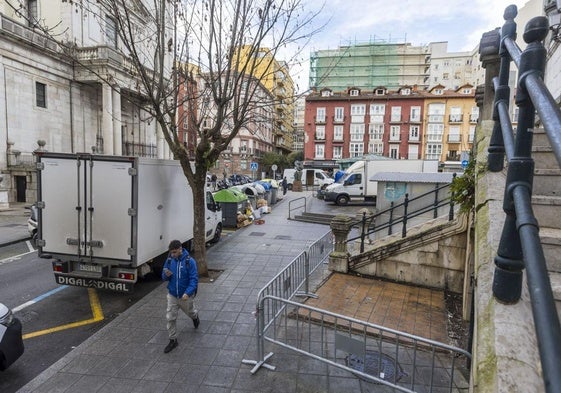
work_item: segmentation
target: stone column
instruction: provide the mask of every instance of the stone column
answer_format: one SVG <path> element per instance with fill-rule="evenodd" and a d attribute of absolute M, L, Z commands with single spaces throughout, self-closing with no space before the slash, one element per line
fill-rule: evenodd
<path fill-rule="evenodd" d="M 121 100 L 120 89 L 118 86 L 114 86 L 112 93 L 113 120 L 113 154 L 118 155 L 122 155 L 122 136 L 121 107 Z"/>
<path fill-rule="evenodd" d="M 112 90 L 110 85 L 104 83 L 102 86 L 102 125 L 103 147 L 103 154 L 112 155 L 113 153 L 113 115 L 112 94 Z"/>
<path fill-rule="evenodd" d="M 348 273 L 348 258 L 350 254 L 347 249 L 346 241 L 350 231 L 353 220 L 351 217 L 344 215 L 337 215 L 332 220 L 330 226 L 335 240 L 334 251 L 329 256 L 329 262 L 328 266 L 329 270 L 344 273 Z"/>

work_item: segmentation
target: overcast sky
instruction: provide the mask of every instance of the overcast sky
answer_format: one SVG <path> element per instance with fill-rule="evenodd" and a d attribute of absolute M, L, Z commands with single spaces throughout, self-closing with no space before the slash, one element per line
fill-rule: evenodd
<path fill-rule="evenodd" d="M 336 48 L 341 45 L 346 45 L 379 39 L 390 40 L 397 42 L 409 42 L 413 45 L 423 45 L 431 42 L 448 41 L 448 52 L 468 51 L 473 50 L 480 40 L 483 33 L 503 24 L 503 12 L 508 5 L 515 4 L 519 9 L 529 0 L 407 0 L 403 1 L 393 0 L 325 0 L 326 5 L 320 15 L 314 22 L 319 26 L 328 23 L 322 32 L 314 36 L 307 48 L 301 51 L 302 67 L 291 67 L 291 73 L 300 93 L 308 88 L 309 56 L 311 51 Z M 320 1 L 307 0 L 316 10 Z"/>

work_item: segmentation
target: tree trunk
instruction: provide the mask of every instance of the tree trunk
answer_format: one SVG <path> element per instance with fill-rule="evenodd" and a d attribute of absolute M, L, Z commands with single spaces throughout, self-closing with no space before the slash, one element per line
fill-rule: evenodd
<path fill-rule="evenodd" d="M 206 234 L 205 224 L 206 222 L 205 207 L 206 201 L 205 197 L 206 187 L 206 173 L 202 173 L 202 177 L 199 173 L 195 173 L 195 183 L 192 187 L 193 191 L 193 197 L 194 207 L 193 212 L 187 212 L 187 214 L 194 214 L 194 229 L 193 252 L 193 256 L 197 263 L 199 276 L 208 277 L 208 268 L 206 260 L 206 242 L 205 238 Z"/>

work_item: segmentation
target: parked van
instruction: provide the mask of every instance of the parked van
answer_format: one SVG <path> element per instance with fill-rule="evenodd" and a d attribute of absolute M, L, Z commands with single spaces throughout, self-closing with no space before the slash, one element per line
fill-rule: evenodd
<path fill-rule="evenodd" d="M 301 176 L 302 185 L 307 186 L 316 186 L 320 187 L 331 184 L 335 181 L 330 176 L 322 170 L 318 169 L 304 168 L 306 169 L 302 169 L 302 178 Z M 288 189 L 292 189 L 292 185 L 294 181 L 294 175 L 297 170 L 293 168 L 291 169 L 285 169 L 282 176 L 287 178 Z"/>

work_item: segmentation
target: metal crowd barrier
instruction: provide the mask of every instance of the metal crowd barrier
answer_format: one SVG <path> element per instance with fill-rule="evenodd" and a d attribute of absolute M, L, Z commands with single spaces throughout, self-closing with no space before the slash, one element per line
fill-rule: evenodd
<path fill-rule="evenodd" d="M 302 304 L 291 300 L 297 296 L 315 297 L 309 289 L 311 274 L 324 263 L 333 248 L 332 236 L 330 231 L 300 254 L 284 269 L 275 276 L 258 294 L 256 318 L 257 322 L 257 360 L 241 360 L 245 364 L 253 365 L 251 373 L 255 373 L 262 367 L 275 370 L 267 361 L 274 353 L 265 353 L 265 340 L 331 365 L 351 372 L 364 379 L 389 386 L 404 392 L 427 391 L 446 391 L 450 392 L 467 391 L 469 384 L 468 369 L 471 357 L 469 353 L 461 349 L 421 337 L 387 328 Z"/>

